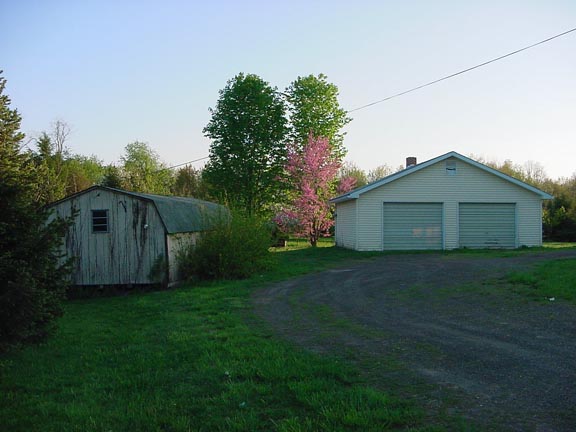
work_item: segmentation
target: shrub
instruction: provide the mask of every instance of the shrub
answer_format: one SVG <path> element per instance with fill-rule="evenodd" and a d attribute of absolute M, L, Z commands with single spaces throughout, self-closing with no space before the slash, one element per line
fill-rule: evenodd
<path fill-rule="evenodd" d="M 268 223 L 259 217 L 235 212 L 229 215 L 220 215 L 212 224 L 212 229 L 203 233 L 195 244 L 183 249 L 178 256 L 178 265 L 182 278 L 190 280 L 237 279 L 246 278 L 268 267 L 271 259 L 269 248 L 271 240 L 271 231 Z"/>

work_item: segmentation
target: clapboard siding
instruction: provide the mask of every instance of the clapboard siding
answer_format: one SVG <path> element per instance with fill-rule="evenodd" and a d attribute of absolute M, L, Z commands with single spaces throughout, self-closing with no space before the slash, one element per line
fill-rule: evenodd
<path fill-rule="evenodd" d="M 356 248 L 356 201 L 349 201 L 338 205 L 336 215 L 337 222 L 335 235 L 336 239 L 336 245 L 347 248 L 354 249 Z"/>
<path fill-rule="evenodd" d="M 137 199 L 128 195 L 100 189 L 95 189 L 55 204 L 52 208 L 61 216 L 68 217 L 76 210 L 75 222 L 70 228 L 65 241 L 66 255 L 75 259 L 75 266 L 71 282 L 76 285 L 116 285 L 147 284 L 151 282 L 149 276 L 155 261 L 166 256 L 166 243 L 163 224 L 152 202 Z M 108 210 L 109 224 L 109 232 L 92 232 L 92 210 Z"/>
<path fill-rule="evenodd" d="M 518 218 L 518 246 L 538 246 L 542 243 L 541 226 L 542 198 L 533 192 L 461 160 L 451 157 L 431 165 L 361 194 L 357 199 L 351 201 L 357 206 L 356 233 L 356 249 L 361 250 L 383 250 L 383 202 L 429 202 L 442 202 L 444 206 L 444 249 L 451 249 L 459 247 L 458 216 L 459 203 L 471 202 L 480 203 L 516 203 Z M 447 162 L 456 167 L 456 174 L 450 175 L 446 169 Z M 337 211 L 339 215 L 343 205 L 348 205 L 348 201 L 337 203 Z"/>

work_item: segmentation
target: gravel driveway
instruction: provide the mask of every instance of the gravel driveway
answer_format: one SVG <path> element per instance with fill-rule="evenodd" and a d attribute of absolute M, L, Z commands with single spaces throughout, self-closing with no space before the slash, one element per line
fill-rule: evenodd
<path fill-rule="evenodd" d="M 415 399 L 437 418 L 447 411 L 487 430 L 534 431 L 576 431 L 576 306 L 560 302 L 535 302 L 493 289 L 494 282 L 481 285 L 482 281 L 493 281 L 511 271 L 528 269 L 536 263 L 551 259 L 576 258 L 576 250 L 519 255 L 507 258 L 489 258 L 460 254 L 417 254 L 390 255 L 283 282 L 255 292 L 253 302 L 257 315 L 265 319 L 277 333 L 315 352 L 339 355 L 355 362 L 371 384 Z"/>

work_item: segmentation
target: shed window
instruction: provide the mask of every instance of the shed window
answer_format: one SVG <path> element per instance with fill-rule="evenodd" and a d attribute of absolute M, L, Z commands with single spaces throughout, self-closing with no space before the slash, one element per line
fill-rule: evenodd
<path fill-rule="evenodd" d="M 101 232 L 108 232 L 109 230 L 108 210 L 92 210 L 92 227 L 94 233 Z"/>

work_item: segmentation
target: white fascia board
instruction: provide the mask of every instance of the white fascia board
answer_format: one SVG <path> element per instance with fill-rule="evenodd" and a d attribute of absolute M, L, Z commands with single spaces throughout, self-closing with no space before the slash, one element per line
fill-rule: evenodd
<path fill-rule="evenodd" d="M 538 195 L 543 199 L 552 199 L 553 196 L 530 185 L 483 164 L 466 157 L 454 151 L 445 154 L 403 170 L 388 176 L 369 184 L 332 199 L 330 203 L 337 203 L 359 198 L 360 195 L 364 193 L 416 172 L 429 166 L 447 159 L 453 157 L 478 168 L 530 191 Z"/>

